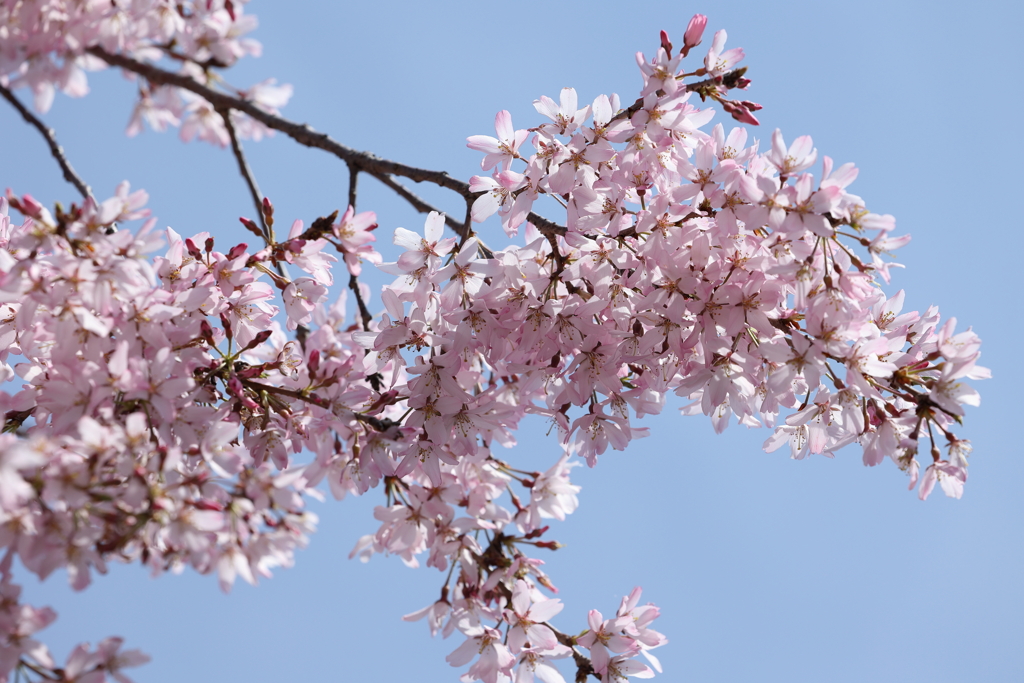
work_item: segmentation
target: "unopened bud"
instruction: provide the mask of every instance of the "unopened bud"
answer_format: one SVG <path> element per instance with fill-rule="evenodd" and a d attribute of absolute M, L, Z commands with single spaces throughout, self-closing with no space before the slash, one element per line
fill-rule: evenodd
<path fill-rule="evenodd" d="M 262 231 L 256 223 L 250 219 L 243 217 L 238 218 L 245 228 L 259 237 L 263 237 Z"/>
<path fill-rule="evenodd" d="M 536 547 L 549 549 L 552 550 L 557 550 L 565 546 L 557 541 L 539 541 L 535 543 Z"/>
<path fill-rule="evenodd" d="M 210 345 L 214 344 L 213 330 L 208 321 L 204 319 L 200 322 L 201 331 L 201 335 Z"/>
<path fill-rule="evenodd" d="M 701 43 L 703 33 L 706 27 L 707 21 L 707 15 L 695 14 L 691 19 L 684 34 L 684 54 Z"/>
<path fill-rule="evenodd" d="M 211 236 L 206 239 L 204 246 L 207 253 L 212 252 L 214 245 L 214 238 Z"/>
<path fill-rule="evenodd" d="M 220 319 L 227 338 L 230 342 L 233 338 L 233 332 L 231 322 L 226 313 L 222 312 L 220 314 Z"/>
<path fill-rule="evenodd" d="M 739 103 L 727 100 L 722 100 L 722 104 L 725 111 L 729 113 L 736 121 L 750 125 L 759 125 L 758 119 L 751 114 L 749 109 L 743 103 Z"/>
<path fill-rule="evenodd" d="M 666 31 L 661 29 L 660 34 L 661 47 L 665 50 L 668 57 L 671 58 L 672 48 L 672 44 Z"/>
<path fill-rule="evenodd" d="M 31 218 L 38 220 L 42 218 L 44 208 L 42 204 L 29 194 L 26 194 L 21 197 L 20 205 L 16 205 L 19 211 Z"/>
<path fill-rule="evenodd" d="M 260 345 L 267 341 L 267 340 L 272 334 L 271 330 L 263 330 L 256 335 L 245 347 L 243 350 L 248 350 Z"/>
<path fill-rule="evenodd" d="M 233 260 L 239 257 L 244 254 L 246 250 L 248 245 L 245 243 L 240 243 L 232 247 L 227 256 L 228 260 Z"/>
<path fill-rule="evenodd" d="M 202 254 L 198 247 L 192 239 L 193 238 L 187 238 L 185 241 L 185 246 L 188 253 L 192 258 L 198 260 L 202 260 Z"/>
<path fill-rule="evenodd" d="M 274 223 L 274 208 L 268 197 L 264 197 L 262 204 L 262 209 L 264 216 L 264 221 L 268 227 L 272 227 Z"/>

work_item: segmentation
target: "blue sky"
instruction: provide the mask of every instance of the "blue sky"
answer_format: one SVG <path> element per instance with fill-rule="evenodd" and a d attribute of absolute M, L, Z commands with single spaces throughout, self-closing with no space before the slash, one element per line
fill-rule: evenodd
<path fill-rule="evenodd" d="M 976 446 L 964 499 L 919 501 L 891 463 L 867 470 L 853 448 L 830 460 L 790 461 L 785 454 L 760 451 L 767 432 L 738 428 L 716 437 L 705 418 L 679 416 L 676 403 L 648 422 L 653 434 L 622 452 L 607 452 L 594 470 L 576 469 L 582 508 L 552 532 L 566 547 L 545 558 L 567 608 L 556 620 L 565 632 L 582 630 L 589 608 L 610 612 L 635 584 L 664 611 L 657 625 L 671 640 L 659 653 L 667 681 L 1019 681 L 1024 667 L 1024 502 L 1019 490 L 1024 478 L 1014 387 L 1024 380 L 1012 346 L 1020 341 L 1019 260 L 1023 252 L 1019 181 L 1021 96 L 1013 68 L 1022 63 L 1020 6 L 1006 2 L 724 3 L 686 6 L 677 2 L 548 2 L 534 15 L 523 4 L 278 2 L 253 1 L 248 8 L 260 18 L 264 57 L 239 64 L 230 81 L 242 88 L 271 75 L 296 87 L 285 113 L 351 146 L 467 179 L 479 171 L 479 154 L 465 148 L 466 135 L 491 134 L 494 113 L 508 108 L 518 128 L 536 125 L 532 100 L 575 86 L 583 103 L 612 91 L 631 101 L 641 84 L 632 53 L 654 51 L 662 27 L 679 41 L 692 13 L 709 14 L 709 30 L 728 29 L 730 45 L 746 48 L 751 99 L 765 104 L 757 137 L 812 135 L 819 153 L 857 163 L 862 173 L 851 189 L 915 239 L 900 252 L 891 291 L 905 287 L 909 309 L 932 305 L 979 332 L 994 379 L 977 383 L 983 402 L 961 431 Z M 367 566 L 345 558 L 358 537 L 375 529 L 371 510 L 383 497 L 372 492 L 362 499 L 311 505 L 322 523 L 296 564 L 254 589 L 241 584 L 225 597 L 213 578 L 187 573 L 152 580 L 138 566 L 116 567 L 81 595 L 69 592 L 62 576 L 25 580 L 28 599 L 53 605 L 61 619 L 43 634 L 62 657 L 74 642 L 120 634 L 155 660 L 134 674 L 138 682 L 313 679 L 455 681 L 461 672 L 443 661 L 461 640 L 431 640 L 423 623 L 405 624 L 399 617 L 434 601 L 444 576 L 431 569 L 409 570 L 396 558 L 375 557 Z M 134 87 L 113 71 L 89 76 L 93 92 L 82 101 L 59 97 L 47 117 L 78 170 L 103 198 L 124 178 L 149 191 L 159 221 L 186 235 L 209 229 L 226 246 L 249 238 L 236 221 L 253 210 L 230 153 L 156 132 L 124 138 Z M 279 137 L 246 147 L 258 179 L 282 219 L 310 219 L 344 206 L 347 179 L 343 163 Z M 7 107 L 0 107 L 3 147 L 0 184 L 49 202 L 75 199 L 38 137 Z M 398 226 L 418 230 L 423 220 L 371 179 L 363 179 L 359 209 L 377 211 L 382 242 Z M 534 468 L 555 462 L 559 448 L 537 421 L 527 425 L 507 459 Z M 425 186 L 416 190 L 462 216 L 458 198 Z M 500 244 L 497 221 L 481 229 Z"/>

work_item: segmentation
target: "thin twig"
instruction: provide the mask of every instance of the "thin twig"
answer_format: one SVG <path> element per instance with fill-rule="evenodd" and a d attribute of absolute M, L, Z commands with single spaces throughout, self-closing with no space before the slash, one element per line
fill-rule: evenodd
<path fill-rule="evenodd" d="M 439 213 L 443 213 L 413 193 L 390 176 L 385 174 L 370 174 L 391 189 L 421 213 L 428 213 L 435 211 Z M 466 227 L 469 223 L 461 223 L 445 213 L 445 222 L 457 235 L 464 236 L 466 233 Z"/>
<path fill-rule="evenodd" d="M 362 297 L 357 276 L 354 274 L 350 274 L 349 287 L 354 294 L 359 311 L 362 325 L 364 331 L 369 332 L 373 317 Z M 373 373 L 366 377 L 375 391 L 380 391 L 382 376 L 378 373 Z M 367 349 L 365 355 L 369 355 L 371 351 Z"/>
<path fill-rule="evenodd" d="M 56 139 L 53 129 L 48 127 L 21 103 L 7 87 L 0 83 L 0 93 L 22 116 L 27 122 L 38 130 L 45 139 L 50 149 L 51 154 L 60 166 L 65 180 L 75 186 L 84 199 L 93 198 L 91 189 L 74 170 L 64 153 L 63 149 Z"/>
<path fill-rule="evenodd" d="M 370 327 L 373 317 L 363 299 L 359 286 L 358 280 L 356 275 L 350 273 L 349 287 L 355 296 L 361 319 L 362 324 L 364 331 L 370 331 Z"/>
<path fill-rule="evenodd" d="M 461 233 L 461 240 L 458 249 L 461 252 L 463 246 L 468 239 L 473 235 L 473 231 L 470 227 L 472 224 L 472 208 L 473 202 L 467 198 L 466 203 L 465 225 L 468 229 Z"/>
<path fill-rule="evenodd" d="M 247 162 L 243 149 L 238 139 L 235 128 L 231 120 L 229 109 L 218 109 L 230 138 L 231 146 L 238 164 L 240 172 L 248 188 L 261 224 L 267 246 L 271 246 L 272 242 L 269 229 L 263 213 L 263 197 L 250 167 Z"/>
<path fill-rule="evenodd" d="M 357 196 L 359 168 L 350 163 L 348 164 L 349 176 L 348 203 L 352 210 L 355 211 Z"/>

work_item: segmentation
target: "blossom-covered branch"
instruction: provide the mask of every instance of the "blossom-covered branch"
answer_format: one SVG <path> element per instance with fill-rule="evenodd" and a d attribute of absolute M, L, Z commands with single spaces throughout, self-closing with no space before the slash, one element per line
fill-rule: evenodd
<path fill-rule="evenodd" d="M 962 494 L 970 445 L 953 432 L 979 395 L 966 381 L 986 377 L 977 336 L 937 312 L 902 312 L 903 296 L 882 293 L 893 265 L 885 257 L 910 238 L 892 235 L 896 223 L 848 191 L 858 169 L 819 155 L 808 135 L 788 143 L 778 130 L 764 148 L 743 129 L 712 124 L 715 103 L 739 123 L 755 124 L 756 103 L 728 98 L 751 85 L 721 30 L 700 63 L 683 66 L 703 35 L 706 17 L 694 16 L 677 51 L 664 31 L 653 56 L 636 55 L 643 87 L 634 104 L 623 108 L 613 92 L 581 106 L 574 88 L 535 101 L 538 125 L 516 130 L 507 110 L 495 115 L 495 134 L 468 137 L 485 173 L 465 182 L 353 150 L 275 113 L 291 91 L 268 82 L 233 94 L 214 89 L 208 73 L 251 51 L 239 2 L 133 3 L 110 7 L 35 0 L 68 11 L 68 24 L 37 26 L 12 3 L 0 3 L 8 33 L 1 46 L 18 79 L 45 105 L 57 86 L 82 95 L 77 69 L 93 57 L 144 77 L 136 118 L 233 148 L 264 226 L 241 219 L 261 243 L 220 248 L 208 232 L 185 238 L 168 228 L 164 255 L 150 219 L 136 232 L 108 228 L 147 218 L 145 193 L 121 184 L 110 199 L 50 211 L 27 195 L 0 198 L 0 380 L 21 379 L 20 388 L 0 392 L 0 547 L 5 548 L 0 624 L 8 636 L 0 651 L 0 677 L 15 670 L 54 680 L 113 675 L 142 656 L 116 653 L 119 640 L 76 649 L 62 670 L 30 635 L 52 621 L 52 612 L 20 605 L 7 573 L 14 557 L 40 578 L 63 566 L 79 590 L 112 561 L 141 562 L 157 573 L 184 565 L 218 576 L 225 590 L 239 577 L 251 583 L 290 563 L 317 523 L 304 501 L 326 489 L 337 499 L 381 489 L 377 531 L 361 538 L 351 555 L 394 554 L 413 567 L 422 560 L 445 575 L 438 599 L 406 619 L 426 619 L 431 632 L 464 638 L 447 660 L 484 683 L 563 679 L 554 662 L 572 657 L 577 680 L 654 676 L 666 637 L 649 627 L 660 613 L 633 589 L 610 618 L 592 609 L 579 629 L 559 630 L 551 621 L 563 609 L 539 555 L 562 547 L 549 536 L 551 520 L 562 521 L 579 506 L 571 471 L 647 435 L 641 419 L 664 409 L 669 393 L 691 401 L 681 412 L 706 414 L 719 432 L 733 422 L 772 429 L 764 447 L 804 458 L 858 444 L 866 466 L 892 460 L 926 499 L 937 485 L 954 498 Z M 338 155 L 350 170 L 349 207 L 275 234 L 274 205 L 259 192 L 237 140 L 271 130 Z M 355 209 L 358 173 L 376 176 L 427 216 L 421 232 L 395 228 L 396 261 L 387 263 L 375 248 L 377 215 Z M 500 455 L 527 414 L 550 419 L 562 448 L 546 472 L 520 469 Z M 433 183 L 457 192 L 469 205 L 465 224 L 451 221 L 398 184 L 393 175 Z M 396 277 L 380 294 L 384 312 L 374 316 L 359 278 L 368 263 Z M 509 244 L 490 249 L 470 227 L 498 214 Z M 340 260 L 357 305 L 353 315 L 328 295 Z M 540 218 L 531 209 L 542 194 L 564 207 L 564 224 Z M 177 74 L 145 62 L 162 55 L 181 64 Z"/>

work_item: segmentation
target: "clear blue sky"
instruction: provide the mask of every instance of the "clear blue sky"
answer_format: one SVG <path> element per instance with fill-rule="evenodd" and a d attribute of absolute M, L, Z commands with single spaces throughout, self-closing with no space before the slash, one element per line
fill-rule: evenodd
<path fill-rule="evenodd" d="M 704 418 L 681 418 L 674 406 L 648 422 L 654 434 L 623 453 L 608 452 L 594 471 L 577 470 L 582 508 L 553 532 L 567 547 L 550 555 L 549 568 L 567 608 L 556 620 L 566 632 L 582 630 L 588 608 L 610 612 L 635 584 L 664 610 L 658 626 L 672 642 L 660 651 L 667 681 L 1019 681 L 1024 679 L 1024 503 L 1018 403 L 1023 375 L 1011 347 L 1021 339 L 1020 260 L 1023 249 L 1019 186 L 1022 40 L 1023 10 L 1011 2 L 707 3 L 545 2 L 534 16 L 512 3 L 256 2 L 264 56 L 236 68 L 231 81 L 242 88 L 271 75 L 296 86 L 285 116 L 309 123 L 348 145 L 467 178 L 478 171 L 479 154 L 464 148 L 466 135 L 491 134 L 494 113 L 508 108 L 519 128 L 536 123 L 532 100 L 572 85 L 584 103 L 611 91 L 631 100 L 641 84 L 632 53 L 654 51 L 662 27 L 678 40 L 691 14 L 709 14 L 709 30 L 728 29 L 730 45 L 746 48 L 752 99 L 763 103 L 761 140 L 779 126 L 789 139 L 810 133 L 819 152 L 862 169 L 853 191 L 915 238 L 900 254 L 892 290 L 906 287 L 908 307 L 920 310 L 932 303 L 980 333 L 994 379 L 976 384 L 984 398 L 961 432 L 976 445 L 964 499 L 918 501 L 894 465 L 864 469 L 856 452 L 798 462 L 759 449 L 768 432 L 737 428 L 716 437 Z M 345 559 L 358 536 L 376 529 L 370 511 L 383 497 L 372 492 L 363 499 L 310 505 L 321 517 L 320 530 L 294 566 L 253 589 L 243 584 L 224 597 L 213 578 L 187 573 L 151 581 L 139 567 L 117 567 L 83 594 L 72 594 L 58 575 L 41 585 L 26 576 L 27 596 L 57 608 L 61 619 L 43 635 L 62 657 L 73 642 L 118 634 L 153 655 L 153 663 L 134 672 L 137 683 L 308 680 L 455 681 L 460 673 L 443 660 L 461 639 L 431 641 L 424 623 L 406 624 L 399 617 L 434 601 L 444 576 L 430 569 L 408 570 L 395 558 L 375 557 L 368 566 Z M 59 96 L 48 117 L 78 170 L 103 198 L 124 178 L 150 191 L 155 215 L 184 235 L 208 229 L 229 245 L 248 238 L 236 221 L 253 210 L 229 153 L 150 132 L 130 141 L 123 136 L 134 86 L 110 71 L 89 76 L 94 92 L 82 101 Z M 251 164 L 281 218 L 313 218 L 345 206 L 346 175 L 337 159 L 279 138 L 248 146 Z M 0 184 L 49 202 L 74 199 L 40 140 L 5 104 L 0 110 L 3 147 Z M 377 210 L 384 243 L 394 227 L 420 228 L 423 219 L 366 178 L 358 208 Z M 558 446 L 534 422 L 507 458 L 539 467 L 557 459 Z M 461 213 L 456 197 L 419 188 L 439 204 Z M 499 242 L 497 222 L 484 228 Z"/>

